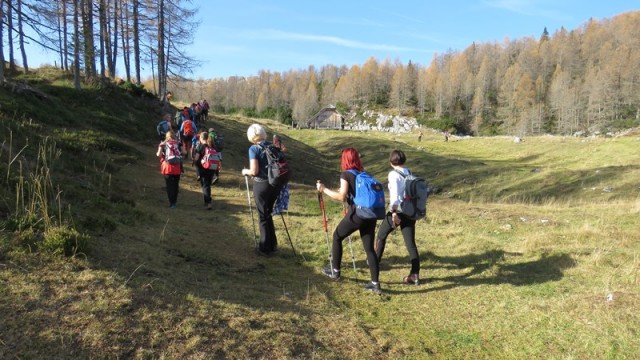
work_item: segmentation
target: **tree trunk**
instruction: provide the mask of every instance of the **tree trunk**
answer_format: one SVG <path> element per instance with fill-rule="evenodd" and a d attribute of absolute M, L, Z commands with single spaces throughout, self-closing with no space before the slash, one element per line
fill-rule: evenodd
<path fill-rule="evenodd" d="M 5 61 L 4 56 L 4 47 L 5 46 L 0 46 L 0 84 L 4 84 L 4 65 Z M 0 22 L 0 45 L 1 45 L 1 40 L 3 39 L 4 27 L 4 22 Z M 0 19 L 4 18 L 4 4 L 1 0 L 0 3 Z"/>
<path fill-rule="evenodd" d="M 74 6 L 74 44 L 74 86 L 76 90 L 81 90 L 80 75 L 80 24 L 79 26 L 80 9 L 83 5 L 83 1 L 82 0 L 73 2 Z"/>
<path fill-rule="evenodd" d="M 118 48 L 118 32 L 119 16 L 118 0 L 114 0 L 113 21 L 113 35 L 111 56 L 109 66 L 109 75 L 111 79 L 115 79 L 116 75 L 116 71 Z"/>
<path fill-rule="evenodd" d="M 28 64 L 26 52 L 24 44 L 23 18 L 22 11 L 22 0 L 18 0 L 17 8 L 18 10 L 18 22 L 19 40 L 19 44 L 23 61 L 23 72 L 26 73 L 28 72 Z"/>
<path fill-rule="evenodd" d="M 121 7 L 120 16 L 120 22 L 122 25 L 122 34 L 121 39 L 122 41 L 123 59 L 126 75 L 126 79 L 129 83 L 131 81 L 130 54 L 131 56 L 130 47 L 130 41 L 129 14 L 129 9 L 126 3 L 122 3 L 120 9 Z"/>
<path fill-rule="evenodd" d="M 139 24 L 139 0 L 133 0 L 133 32 L 134 54 L 135 71 L 136 83 L 138 86 L 141 82 L 140 67 L 140 57 Z"/>
<path fill-rule="evenodd" d="M 100 29 L 99 38 L 99 51 L 100 73 L 101 78 L 105 78 L 106 74 L 105 59 L 105 48 L 108 53 L 110 48 L 108 41 L 109 37 L 108 32 L 107 7 L 105 3 L 106 0 L 100 0 L 99 5 L 99 25 Z M 111 58 L 107 54 L 107 62 Z"/>
<path fill-rule="evenodd" d="M 166 90 L 164 86 L 166 73 L 165 72 L 165 37 L 164 28 L 165 4 L 165 0 L 159 0 L 158 13 L 157 43 L 158 79 L 158 93 L 163 94 Z"/>
<path fill-rule="evenodd" d="M 6 17 L 8 31 L 7 32 L 8 37 L 9 53 L 9 73 L 16 73 L 16 67 L 14 55 L 13 38 L 13 7 L 12 0 L 6 0 L 7 4 L 7 19 Z M 3 65 L 4 67 L 4 62 Z"/>

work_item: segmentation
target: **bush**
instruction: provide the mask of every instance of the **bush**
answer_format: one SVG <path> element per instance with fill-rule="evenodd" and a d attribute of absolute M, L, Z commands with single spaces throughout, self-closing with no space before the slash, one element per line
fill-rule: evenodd
<path fill-rule="evenodd" d="M 71 256 L 81 252 L 85 252 L 89 241 L 89 236 L 84 234 L 79 233 L 76 229 L 70 228 L 66 226 L 56 226 L 45 231 L 43 239 L 39 250 L 53 254 L 62 254 L 66 256 Z"/>

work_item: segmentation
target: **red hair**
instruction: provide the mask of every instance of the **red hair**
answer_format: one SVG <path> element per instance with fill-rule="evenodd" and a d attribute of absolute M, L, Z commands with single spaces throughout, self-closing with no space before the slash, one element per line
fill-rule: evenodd
<path fill-rule="evenodd" d="M 364 171 L 364 168 L 360 160 L 360 153 L 354 148 L 350 147 L 343 150 L 341 158 L 341 167 L 342 171 L 353 169 L 359 171 Z"/>

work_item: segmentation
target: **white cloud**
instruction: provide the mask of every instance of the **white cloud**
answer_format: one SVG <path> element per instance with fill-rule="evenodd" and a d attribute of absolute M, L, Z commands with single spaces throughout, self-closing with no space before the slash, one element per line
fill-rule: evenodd
<path fill-rule="evenodd" d="M 416 52 L 423 52 L 424 50 L 420 49 L 395 46 L 394 45 L 370 43 L 361 42 L 342 38 L 334 36 L 316 35 L 282 31 L 273 29 L 248 32 L 247 35 L 255 38 L 275 40 L 296 41 L 310 42 L 327 43 L 347 48 L 349 48 L 382 51 L 403 52 L 411 51 Z"/>

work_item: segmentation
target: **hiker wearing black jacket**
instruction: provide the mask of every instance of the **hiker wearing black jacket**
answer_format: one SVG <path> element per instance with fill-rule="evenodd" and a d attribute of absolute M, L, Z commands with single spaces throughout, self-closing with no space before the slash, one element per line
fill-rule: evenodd
<path fill-rule="evenodd" d="M 277 239 L 272 215 L 275 202 L 280 192 L 282 185 L 278 186 L 273 186 L 269 184 L 267 171 L 268 159 L 265 150 L 261 147 L 271 144 L 266 139 L 267 136 L 265 128 L 258 124 L 252 124 L 247 131 L 247 138 L 252 144 L 249 149 L 248 153 L 249 161 L 249 169 L 242 169 L 242 176 L 253 176 L 253 190 L 259 221 L 260 238 L 258 247 L 255 252 L 259 255 L 269 255 L 277 250 Z"/>
<path fill-rule="evenodd" d="M 409 275 L 402 278 L 404 283 L 418 285 L 419 283 L 420 260 L 415 239 L 415 227 L 416 221 L 399 212 L 399 206 L 403 200 L 404 188 L 403 176 L 409 175 L 410 171 L 403 166 L 406 161 L 406 156 L 404 152 L 400 150 L 392 150 L 389 157 L 389 162 L 393 170 L 388 173 L 388 185 L 390 198 L 389 209 L 380 226 L 376 240 L 375 248 L 378 261 L 381 261 L 385 247 L 387 237 L 395 228 L 400 227 L 406 248 L 410 256 L 411 268 Z"/>
<path fill-rule="evenodd" d="M 347 202 L 348 207 L 345 215 L 336 228 L 333 234 L 332 249 L 332 261 L 333 269 L 329 266 L 321 269 L 322 273 L 334 280 L 340 280 L 341 261 L 343 249 L 342 241 L 358 229 L 366 253 L 370 271 L 371 282 L 363 287 L 367 290 L 380 294 L 381 290 L 379 279 L 379 267 L 378 260 L 374 248 L 374 239 L 376 224 L 376 219 L 362 219 L 356 213 L 356 209 L 352 200 L 356 194 L 355 180 L 356 176 L 348 170 L 364 171 L 359 152 L 353 148 L 347 148 L 342 151 L 341 162 L 340 187 L 338 192 L 325 187 L 321 182 L 317 182 L 317 191 L 339 201 Z"/>

